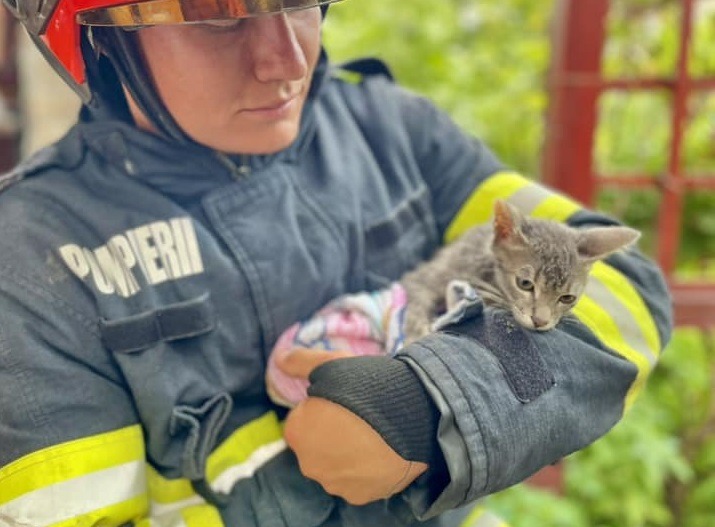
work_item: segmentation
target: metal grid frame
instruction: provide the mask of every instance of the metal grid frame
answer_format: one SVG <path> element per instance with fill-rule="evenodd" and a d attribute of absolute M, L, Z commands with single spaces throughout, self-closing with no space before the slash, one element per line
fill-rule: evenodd
<path fill-rule="evenodd" d="M 658 240 L 656 257 L 669 282 L 674 299 L 676 324 L 706 328 L 715 327 L 715 282 L 683 282 L 675 278 L 676 257 L 680 246 L 684 198 L 687 192 L 702 190 L 715 190 L 715 174 L 688 174 L 683 166 L 682 155 L 684 134 L 689 117 L 687 103 L 691 94 L 715 89 L 715 78 L 692 78 L 688 70 L 688 59 L 692 48 L 693 18 L 696 0 L 672 0 L 681 4 L 681 18 L 679 32 L 679 50 L 674 75 L 667 78 L 605 80 L 601 73 L 601 57 L 606 38 L 606 20 L 611 0 L 558 0 L 555 8 L 552 64 L 548 78 L 550 105 L 547 115 L 546 139 L 542 161 L 544 182 L 591 206 L 599 189 L 612 188 L 628 190 L 639 189 L 654 189 L 662 196 L 658 214 Z M 630 91 L 667 90 L 671 96 L 671 137 L 666 171 L 658 177 L 643 175 L 597 174 L 594 168 L 593 149 L 597 118 L 597 105 L 599 97 L 608 90 Z"/>
<path fill-rule="evenodd" d="M 17 40 L 16 36 L 17 26 L 14 19 L 9 13 L 4 6 L 0 4 L 0 96 L 9 111 L 17 113 L 18 83 L 17 58 Z M 20 130 L 15 128 L 14 124 L 0 123 L 0 150 L 0 174 L 9 170 L 18 162 L 20 145 Z"/>

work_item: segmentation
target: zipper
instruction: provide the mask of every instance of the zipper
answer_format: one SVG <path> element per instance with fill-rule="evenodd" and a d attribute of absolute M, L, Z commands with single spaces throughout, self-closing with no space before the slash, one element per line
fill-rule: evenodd
<path fill-rule="evenodd" d="M 236 164 L 224 154 L 220 152 L 215 152 L 216 156 L 226 168 L 228 168 L 234 180 L 241 180 L 251 175 L 252 169 L 250 162 L 250 155 L 246 154 L 240 154 L 240 163 Z"/>

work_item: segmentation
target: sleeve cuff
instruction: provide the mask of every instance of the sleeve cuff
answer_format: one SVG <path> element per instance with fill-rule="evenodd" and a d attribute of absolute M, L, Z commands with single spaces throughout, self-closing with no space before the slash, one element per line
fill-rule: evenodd
<path fill-rule="evenodd" d="M 425 462 L 433 468 L 442 460 L 436 434 L 439 415 L 437 408 L 414 371 L 403 360 L 387 357 L 358 357 L 331 361 L 315 369 L 310 376 L 311 385 L 308 391 L 309 396 L 324 398 L 343 406 L 369 423 L 398 454 L 408 460 Z"/>

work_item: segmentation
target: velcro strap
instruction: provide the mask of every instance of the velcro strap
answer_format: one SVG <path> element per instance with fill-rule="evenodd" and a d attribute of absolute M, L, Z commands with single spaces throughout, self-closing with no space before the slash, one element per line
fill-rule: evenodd
<path fill-rule="evenodd" d="M 531 402 L 550 389 L 556 383 L 553 375 L 544 362 L 537 347 L 530 336 L 528 331 L 519 325 L 507 312 L 500 310 L 489 310 L 482 316 L 467 318 L 447 328 L 445 332 L 466 335 L 475 339 L 494 355 L 500 363 L 512 391 L 519 401 L 523 403 Z"/>
<path fill-rule="evenodd" d="M 215 324 L 215 315 L 210 302 L 208 292 L 200 297 L 184 302 L 176 303 L 160 308 L 117 320 L 100 319 L 100 329 L 103 341 L 106 347 L 113 351 L 129 353 L 141 351 L 163 341 L 172 341 L 197 336 L 211 331 Z"/>

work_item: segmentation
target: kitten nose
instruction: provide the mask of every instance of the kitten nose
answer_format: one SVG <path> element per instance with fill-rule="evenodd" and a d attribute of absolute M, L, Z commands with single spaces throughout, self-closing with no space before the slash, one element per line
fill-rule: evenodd
<path fill-rule="evenodd" d="M 538 328 L 543 327 L 547 325 L 548 321 L 547 319 L 541 318 L 536 315 L 532 315 L 531 318 L 535 328 Z"/>

